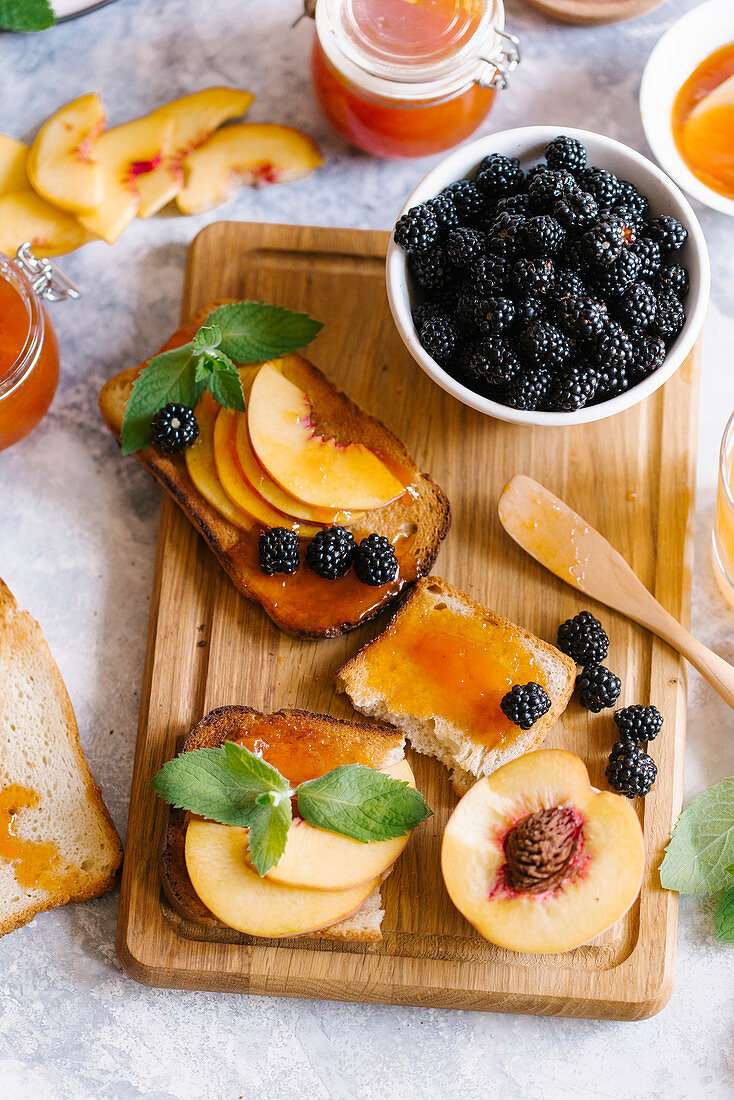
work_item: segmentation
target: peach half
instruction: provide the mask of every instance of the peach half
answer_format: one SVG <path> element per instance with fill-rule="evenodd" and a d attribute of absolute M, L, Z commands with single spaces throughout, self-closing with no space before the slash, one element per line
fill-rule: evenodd
<path fill-rule="evenodd" d="M 296 180 L 307 176 L 323 162 L 318 146 L 306 135 L 295 128 L 273 124 L 252 124 L 244 123 L 225 127 L 215 133 L 202 145 L 187 156 L 184 163 L 185 185 L 177 197 L 177 205 L 183 214 L 202 214 L 231 198 L 244 185 L 259 185 Z"/>
<path fill-rule="evenodd" d="M 643 835 L 637 815 L 628 800 L 610 792 L 601 792 L 591 786 L 585 764 L 567 751 L 551 749 L 532 752 L 509 762 L 471 788 L 455 808 L 444 833 L 441 862 L 446 889 L 455 905 L 486 939 L 507 949 L 525 952 L 556 953 L 577 947 L 607 929 L 629 909 L 639 893 L 644 867 Z"/>
<path fill-rule="evenodd" d="M 265 937 L 292 936 L 319 930 L 347 917 L 361 905 L 379 882 L 376 878 L 353 888 L 333 891 L 308 889 L 280 884 L 261 877 L 247 865 L 246 854 L 248 830 L 207 821 L 192 820 L 187 827 L 185 846 L 186 867 L 194 889 L 199 897 L 215 916 L 229 926 L 248 934 Z"/>
<path fill-rule="evenodd" d="M 89 213 L 100 204 L 103 198 L 103 171 L 94 157 L 94 145 L 106 124 L 106 112 L 100 96 L 96 93 L 88 93 L 66 105 L 49 118 L 39 132 L 29 152 L 27 164 L 28 175 L 33 188 L 46 200 L 75 214 Z"/>
<path fill-rule="evenodd" d="M 252 450 L 267 474 L 291 496 L 313 507 L 350 511 L 378 509 L 403 494 L 404 486 L 375 454 L 361 443 L 340 444 L 334 439 L 318 435 L 312 421 L 312 410 L 306 394 L 269 363 L 264 363 L 253 381 L 247 405 L 247 426 Z"/>

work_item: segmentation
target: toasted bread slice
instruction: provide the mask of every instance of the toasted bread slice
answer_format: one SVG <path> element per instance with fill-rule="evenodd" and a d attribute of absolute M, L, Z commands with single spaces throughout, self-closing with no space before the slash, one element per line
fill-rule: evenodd
<path fill-rule="evenodd" d="M 385 768 L 400 761 L 404 754 L 404 735 L 392 726 L 351 723 L 328 716 L 295 710 L 283 710 L 267 716 L 246 706 L 232 705 L 215 709 L 200 721 L 186 739 L 183 751 L 220 746 L 226 740 L 246 742 L 256 736 L 265 757 L 293 782 L 321 774 L 341 764 L 359 763 L 378 768 Z M 187 816 L 184 811 L 171 809 L 160 853 L 161 880 L 166 897 L 178 915 L 199 925 L 220 930 L 226 928 L 206 907 L 193 889 L 186 867 L 185 848 Z M 380 890 L 378 886 L 352 915 L 326 928 L 303 937 L 370 943 L 379 942 L 384 911 L 381 907 Z M 289 769 L 289 759 L 295 762 L 298 772 Z"/>
<path fill-rule="evenodd" d="M 122 855 L 119 838 L 91 774 L 82 749 L 73 709 L 59 672 L 37 623 L 27 612 L 21 611 L 7 586 L 0 582 L 0 937 L 32 920 L 37 913 L 74 901 L 96 897 L 111 889 Z"/>
<path fill-rule="evenodd" d="M 317 415 L 320 431 L 344 444 L 360 442 L 377 453 L 397 471 L 410 489 L 394 502 L 366 515 L 361 526 L 352 528 L 357 540 L 373 530 L 394 541 L 400 569 L 396 581 L 376 589 L 358 583 L 352 574 L 330 583 L 303 567 L 284 584 L 282 575 L 267 577 L 257 567 L 257 525 L 248 531 L 231 523 L 203 497 L 190 478 L 183 455 L 166 456 L 151 445 L 134 456 L 164 486 L 206 540 L 234 584 L 247 597 L 258 602 L 284 632 L 300 637 L 331 637 L 343 633 L 376 616 L 408 586 L 431 569 L 450 524 L 450 505 L 444 493 L 428 474 L 420 472 L 400 440 L 333 385 L 312 363 L 298 355 L 288 355 L 279 361 L 284 375 L 306 393 Z M 119 440 L 125 407 L 134 381 L 145 363 L 118 373 L 104 385 L 100 395 L 100 409 L 105 422 Z M 179 346 L 189 340 L 219 302 L 197 313 L 190 323 L 176 332 L 161 350 Z"/>
<path fill-rule="evenodd" d="M 565 709 L 573 691 L 576 669 L 571 659 L 551 645 L 491 611 L 438 577 L 420 579 L 381 635 L 358 651 L 336 674 L 337 688 L 347 693 L 357 710 L 402 728 L 416 751 L 435 756 L 450 768 L 456 793 L 463 794 L 478 778 L 490 774 L 507 761 L 537 748 Z M 515 683 L 539 682 L 551 699 L 552 706 L 526 733 L 510 723 L 500 711 L 499 702 Z"/>

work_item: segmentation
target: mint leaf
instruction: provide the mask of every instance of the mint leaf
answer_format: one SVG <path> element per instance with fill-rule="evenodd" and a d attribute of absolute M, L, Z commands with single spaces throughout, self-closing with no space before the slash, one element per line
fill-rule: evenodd
<path fill-rule="evenodd" d="M 728 869 L 734 859 L 734 777 L 727 779 L 704 792 L 683 810 L 675 827 L 660 870 L 661 885 L 665 888 L 688 894 L 715 893 L 729 887 Z"/>
<path fill-rule="evenodd" d="M 722 899 L 716 914 L 716 930 L 715 939 L 723 942 L 734 943 L 734 885 L 727 890 Z"/>
<path fill-rule="evenodd" d="M 222 338 L 221 330 L 215 325 L 203 325 L 197 332 L 192 341 L 194 353 L 198 353 L 212 351 L 220 346 Z"/>
<path fill-rule="evenodd" d="M 262 302 L 242 301 L 221 306 L 209 316 L 207 324 L 216 326 L 220 329 L 222 338 L 221 347 L 225 354 L 242 363 L 276 358 L 302 348 L 311 342 L 323 326 L 305 314 L 295 312 Z"/>
<path fill-rule="evenodd" d="M 406 783 L 368 766 L 352 764 L 341 766 L 323 776 L 300 784 L 297 793 L 299 815 L 311 825 L 349 837 L 362 842 L 380 841 L 402 836 L 432 814 L 420 793 Z"/>
<path fill-rule="evenodd" d="M 56 20 L 52 7 L 47 0 L 0 0 L 0 28 L 15 31 L 39 31 L 55 25 Z"/>
<path fill-rule="evenodd" d="M 258 813 L 249 830 L 248 841 L 249 856 L 255 869 L 262 877 L 278 863 L 285 849 L 288 832 L 292 819 L 292 809 L 289 793 L 274 804 L 263 806 L 260 800 L 264 795 L 258 796 Z"/>
<path fill-rule="evenodd" d="M 223 365 L 220 363 L 217 369 L 209 375 L 207 382 L 209 390 L 214 398 L 222 405 L 240 412 L 246 412 L 246 405 L 240 375 L 234 364 Z"/>
<path fill-rule="evenodd" d="M 195 360 L 192 343 L 156 355 L 136 378 L 125 410 L 121 433 L 123 454 L 127 455 L 146 447 L 151 441 L 150 423 L 154 414 L 170 402 L 179 403 L 195 408 L 205 386 L 195 378 Z"/>

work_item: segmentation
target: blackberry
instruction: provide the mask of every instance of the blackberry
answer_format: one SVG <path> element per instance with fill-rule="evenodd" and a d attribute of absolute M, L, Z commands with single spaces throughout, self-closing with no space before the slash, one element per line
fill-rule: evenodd
<path fill-rule="evenodd" d="M 529 197 L 527 193 L 521 192 L 501 198 L 496 205 L 496 214 L 504 213 L 526 215 L 529 210 Z"/>
<path fill-rule="evenodd" d="M 579 410 L 589 403 L 596 393 L 599 381 L 597 369 L 588 363 L 576 363 L 563 369 L 553 380 L 550 392 L 550 404 L 552 408 L 562 411 L 570 412 Z"/>
<path fill-rule="evenodd" d="M 569 172 L 554 170 L 547 168 L 541 168 L 529 179 L 528 192 L 531 209 L 540 212 L 550 212 L 554 209 L 557 202 L 565 195 L 574 193 L 579 189 L 575 179 Z"/>
<path fill-rule="evenodd" d="M 555 217 L 561 225 L 569 231 L 576 232 L 589 227 L 597 217 L 599 209 L 597 202 L 592 195 L 580 191 L 571 194 L 563 195 L 556 203 L 554 210 Z"/>
<path fill-rule="evenodd" d="M 500 336 L 494 335 L 485 338 L 473 346 L 466 365 L 470 376 L 491 386 L 502 386 L 511 381 L 519 372 L 520 364 L 517 356 L 508 342 Z"/>
<path fill-rule="evenodd" d="M 654 329 L 664 340 L 669 341 L 676 337 L 683 327 L 686 319 L 683 307 L 679 300 L 674 295 L 665 295 L 658 299 L 657 315 L 654 324 Z"/>
<path fill-rule="evenodd" d="M 621 690 L 621 682 L 618 677 L 605 666 L 600 664 L 586 666 L 577 679 L 577 686 L 579 690 L 579 701 L 581 706 L 593 712 L 597 713 L 606 708 L 612 707 L 618 698 Z"/>
<path fill-rule="evenodd" d="M 578 185 L 583 190 L 591 194 L 600 206 L 612 206 L 620 195 L 620 182 L 615 175 L 596 166 L 580 170 L 577 176 Z"/>
<path fill-rule="evenodd" d="M 584 146 L 577 140 L 564 135 L 560 135 L 551 141 L 546 147 L 546 159 L 549 167 L 553 169 L 564 169 L 573 173 L 579 171 L 585 167 L 587 162 L 587 152 Z"/>
<path fill-rule="evenodd" d="M 505 393 L 505 404 L 512 408 L 529 411 L 536 410 L 544 404 L 551 387 L 552 377 L 548 370 L 541 368 L 534 370 L 521 370 L 514 376 L 507 386 Z"/>
<path fill-rule="evenodd" d="M 687 239 L 688 233 L 684 226 L 673 217 L 663 215 L 651 220 L 648 224 L 648 233 L 650 237 L 658 242 L 663 250 L 669 252 L 679 250 Z"/>
<path fill-rule="evenodd" d="M 193 444 L 199 435 L 199 427 L 192 409 L 185 405 L 178 403 L 168 403 L 153 416 L 150 423 L 150 427 L 152 442 L 162 453 L 169 454 L 181 453 Z"/>
<path fill-rule="evenodd" d="M 581 247 L 587 259 L 592 266 L 606 268 L 617 260 L 621 253 L 625 242 L 622 224 L 615 219 L 596 223 L 586 231 L 581 239 Z"/>
<path fill-rule="evenodd" d="M 433 211 L 424 204 L 412 208 L 397 221 L 394 232 L 394 241 L 408 253 L 418 253 L 427 251 L 437 242 L 439 231 L 439 223 Z"/>
<path fill-rule="evenodd" d="M 473 323 L 483 335 L 497 334 L 505 332 L 512 325 L 515 315 L 515 306 L 513 300 L 502 296 L 479 300 L 479 304 L 475 309 L 472 316 Z"/>
<path fill-rule="evenodd" d="M 662 265 L 656 276 L 655 285 L 659 295 L 674 295 L 681 300 L 689 293 L 689 280 L 688 271 L 682 266 L 675 264 Z"/>
<path fill-rule="evenodd" d="M 459 214 L 455 203 L 450 194 L 444 191 L 435 197 L 427 201 L 425 205 L 435 216 L 441 230 L 448 230 L 455 227 L 459 224 Z"/>
<path fill-rule="evenodd" d="M 502 699 L 500 704 L 503 714 L 514 724 L 524 731 L 529 730 L 551 707 L 551 701 L 547 693 L 542 686 L 534 682 L 523 685 L 515 685 Z"/>
<path fill-rule="evenodd" d="M 630 181 L 624 180 L 618 180 L 618 205 L 624 208 L 632 213 L 636 219 L 643 221 L 648 217 L 649 211 L 649 202 L 646 196 L 640 193 L 637 189 Z"/>
<path fill-rule="evenodd" d="M 357 577 L 362 583 L 376 587 L 383 585 L 393 580 L 397 574 L 398 565 L 393 546 L 387 538 L 376 533 L 372 533 L 360 542 L 354 553 L 354 567 Z"/>
<path fill-rule="evenodd" d="M 581 245 L 580 239 L 570 238 L 567 241 L 563 256 L 563 262 L 567 269 L 571 270 L 578 274 L 583 278 L 589 278 L 589 265 Z"/>
<path fill-rule="evenodd" d="M 637 379 L 643 378 L 657 370 L 663 364 L 666 353 L 666 344 L 659 336 L 637 335 L 632 337 L 633 353 L 633 372 Z"/>
<path fill-rule="evenodd" d="M 530 295 L 542 295 L 548 293 L 553 286 L 555 274 L 555 268 L 552 260 L 543 258 L 533 259 L 523 259 L 516 260 L 512 269 L 512 278 L 514 285 L 519 292 Z"/>
<path fill-rule="evenodd" d="M 631 252 L 640 259 L 639 278 L 650 279 L 659 271 L 662 261 L 662 253 L 659 243 L 646 236 L 641 236 L 631 247 Z"/>
<path fill-rule="evenodd" d="M 542 319 L 546 316 L 544 302 L 538 297 L 531 295 L 523 296 L 516 304 L 515 318 L 518 326 L 522 329 L 527 327 L 534 322 Z"/>
<path fill-rule="evenodd" d="M 653 786 L 657 773 L 657 767 L 652 758 L 639 747 L 628 741 L 620 741 L 615 744 L 609 757 L 609 762 L 604 774 L 613 790 L 629 798 L 646 796 Z"/>
<path fill-rule="evenodd" d="M 626 370 L 633 365 L 634 357 L 634 351 L 630 338 L 621 326 L 616 321 L 608 321 L 602 333 L 595 343 L 595 355 L 602 372 L 618 369 Z"/>
<path fill-rule="evenodd" d="M 565 232 L 557 220 L 549 214 L 542 214 L 528 219 L 524 222 L 524 239 L 530 251 L 542 255 L 549 255 L 561 251 L 565 238 Z"/>
<path fill-rule="evenodd" d="M 425 301 L 413 310 L 412 316 L 416 330 L 419 333 L 424 324 L 428 321 L 437 319 L 447 321 L 450 303 L 445 303 L 439 299 L 430 299 Z"/>
<path fill-rule="evenodd" d="M 617 260 L 606 268 L 597 270 L 594 275 L 594 282 L 597 289 L 605 296 L 620 296 L 626 288 L 634 282 L 637 278 L 641 278 L 641 261 L 638 255 L 630 249 L 623 249 Z"/>
<path fill-rule="evenodd" d="M 631 382 L 627 366 L 620 363 L 611 363 L 604 366 L 598 365 L 599 379 L 594 401 L 594 405 L 620 395 L 630 388 Z"/>
<path fill-rule="evenodd" d="M 456 209 L 460 225 L 472 224 L 480 218 L 485 211 L 486 199 L 473 180 L 462 179 L 445 187 L 440 195 L 449 197 Z"/>
<path fill-rule="evenodd" d="M 596 299 L 581 295 L 563 300 L 561 314 L 561 324 L 570 334 L 578 339 L 593 342 L 600 336 L 608 322 L 608 315 L 606 306 Z"/>
<path fill-rule="evenodd" d="M 476 293 L 486 296 L 494 296 L 499 295 L 508 283 L 510 275 L 510 266 L 508 261 L 503 257 L 491 254 L 486 254 L 481 256 L 471 265 L 470 278 Z"/>
<path fill-rule="evenodd" d="M 518 340 L 518 349 L 525 364 L 532 368 L 545 368 L 552 370 L 559 368 L 568 360 L 571 354 L 571 347 L 568 337 L 554 324 L 544 321 L 537 321 L 522 332 Z"/>
<path fill-rule="evenodd" d="M 520 190 L 525 177 L 517 158 L 495 153 L 483 158 L 476 172 L 476 182 L 479 189 L 489 196 L 495 198 L 500 198 Z"/>
<path fill-rule="evenodd" d="M 622 709 L 614 713 L 614 719 L 619 731 L 620 740 L 635 743 L 652 740 L 658 736 L 663 724 L 663 717 L 654 705 L 646 706 L 635 704 Z"/>
<path fill-rule="evenodd" d="M 454 277 L 454 272 L 443 247 L 439 246 L 429 252 L 412 254 L 408 254 L 408 266 L 419 286 L 428 290 L 440 289 L 449 285 Z"/>
<path fill-rule="evenodd" d="M 521 215 L 502 213 L 492 223 L 487 232 L 487 248 L 489 252 L 502 257 L 511 257 L 516 253 L 523 231 L 527 224 L 525 217 Z"/>
<path fill-rule="evenodd" d="M 619 314 L 623 323 L 628 329 L 643 330 L 649 327 L 654 321 L 657 313 L 658 301 L 653 289 L 647 282 L 636 282 L 627 287 L 621 296 L 619 304 Z"/>
<path fill-rule="evenodd" d="M 568 299 L 584 296 L 586 290 L 584 282 L 578 274 L 572 271 L 565 269 L 557 269 L 551 294 L 554 301 L 562 307 L 564 302 Z"/>
<path fill-rule="evenodd" d="M 449 232 L 446 241 L 446 253 L 450 261 L 458 267 L 467 268 L 484 253 L 486 245 L 486 237 L 480 230 L 466 227 L 457 227 Z"/>
<path fill-rule="evenodd" d="M 450 359 L 456 350 L 458 341 L 455 326 L 449 318 L 437 316 L 425 321 L 420 330 L 419 337 L 421 344 L 431 357 L 438 363 L 442 365 Z"/>
<path fill-rule="evenodd" d="M 353 535 L 342 526 L 333 526 L 319 532 L 307 546 L 305 560 L 306 566 L 318 575 L 329 580 L 334 580 L 345 575 L 349 569 L 354 555 L 355 543 Z"/>
<path fill-rule="evenodd" d="M 607 656 L 609 645 L 609 639 L 598 619 L 588 611 L 582 611 L 558 627 L 557 646 L 578 664 L 585 666 L 590 665 L 599 665 Z"/>
<path fill-rule="evenodd" d="M 265 574 L 270 576 L 276 573 L 291 574 L 295 573 L 299 564 L 299 555 L 298 538 L 295 532 L 283 527 L 277 527 L 268 529 L 260 534 L 258 541 L 258 558 L 260 570 Z"/>
<path fill-rule="evenodd" d="M 604 208 L 600 210 L 599 221 L 613 221 L 621 228 L 623 239 L 623 246 L 628 247 L 635 242 L 641 234 L 643 227 L 643 220 L 639 218 L 627 207 L 616 205 L 612 208 Z"/>

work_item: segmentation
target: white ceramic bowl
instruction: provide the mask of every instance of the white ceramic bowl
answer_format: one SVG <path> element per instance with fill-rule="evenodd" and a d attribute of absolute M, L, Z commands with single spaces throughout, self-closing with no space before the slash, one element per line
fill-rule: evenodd
<path fill-rule="evenodd" d="M 665 170 L 690 196 L 720 212 L 734 216 L 734 201 L 712 190 L 692 173 L 678 152 L 673 136 L 671 116 L 677 92 L 699 64 L 714 51 L 734 41 L 734 2 L 730 0 L 709 0 L 690 11 L 672 25 L 659 41 L 649 57 L 643 73 L 640 91 L 640 109 L 644 131 L 654 155 Z"/>
<path fill-rule="evenodd" d="M 702 326 L 709 296 L 710 274 L 708 255 L 703 233 L 690 205 L 674 183 L 641 154 L 610 138 L 589 132 L 561 126 L 534 126 L 505 131 L 485 136 L 454 151 L 428 173 L 409 196 L 400 214 L 436 195 L 445 186 L 463 177 L 470 176 L 484 157 L 493 152 L 516 156 L 525 168 L 543 158 L 546 144 L 560 132 L 578 138 L 587 147 L 590 163 L 602 167 L 631 182 L 647 195 L 654 215 L 671 214 L 687 228 L 689 236 L 679 255 L 689 272 L 690 291 L 685 303 L 686 323 L 658 370 L 623 394 L 608 401 L 570 413 L 515 410 L 478 395 L 454 379 L 429 356 L 421 345 L 414 327 L 411 311 L 423 299 L 409 272 L 404 252 L 391 240 L 387 255 L 387 293 L 393 317 L 404 343 L 417 363 L 438 385 L 468 406 L 498 419 L 515 423 L 551 426 L 566 426 L 604 419 L 637 404 L 656 390 L 675 373 L 690 352 Z"/>

